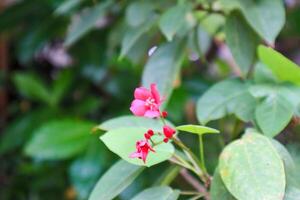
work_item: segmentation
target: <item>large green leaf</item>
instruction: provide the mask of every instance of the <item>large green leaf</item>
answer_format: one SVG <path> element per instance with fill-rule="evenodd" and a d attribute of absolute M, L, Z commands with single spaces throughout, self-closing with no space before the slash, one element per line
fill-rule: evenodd
<path fill-rule="evenodd" d="M 156 83 L 159 91 L 160 91 L 161 95 L 168 99 L 174 87 L 174 83 L 179 73 L 180 69 L 183 59 L 183 55 L 184 45 L 178 41 L 174 41 L 170 43 L 166 43 L 159 47 L 153 54 L 148 61 L 145 67 L 142 78 L 142 85 L 149 88 L 152 83 Z"/>
<path fill-rule="evenodd" d="M 96 127 L 101 130 L 108 131 L 114 129 L 128 127 L 145 128 L 152 129 L 155 131 L 161 131 L 164 124 L 163 123 L 160 119 L 152 119 L 144 117 L 128 116 L 122 116 L 120 117 L 114 118 L 104 122 L 100 124 L 100 125 Z M 166 121 L 167 124 L 173 127 L 173 126 L 170 122 Z"/>
<path fill-rule="evenodd" d="M 135 128 L 129 127 L 125 128 L 114 129 L 109 131 L 102 136 L 100 138 L 110 150 L 118 155 L 123 159 L 133 164 L 139 165 L 150 166 L 157 164 L 166 160 L 170 158 L 174 153 L 174 148 L 172 144 L 168 143 L 163 143 L 156 146 L 154 148 L 156 152 L 149 152 L 145 165 L 142 160 L 135 158 L 130 158 L 129 155 L 135 151 L 136 151 L 135 147 L 136 141 L 143 139 L 145 133 L 149 129 L 145 128 Z M 162 140 L 164 138 L 156 136 L 153 136 L 152 139 L 157 142 Z"/>
<path fill-rule="evenodd" d="M 112 4 L 113 0 L 108 0 L 103 2 L 102 2 L 87 10 L 78 18 L 80 19 L 75 19 L 72 23 L 69 31 L 66 38 L 65 45 L 68 46 L 72 45 L 74 43 L 78 40 L 94 27 L 99 19 L 101 19 L 107 13 L 108 9 Z"/>
<path fill-rule="evenodd" d="M 159 22 L 159 26 L 163 34 L 164 34 L 168 41 L 172 41 L 173 37 L 177 34 L 186 23 L 188 23 L 187 18 L 187 14 L 191 7 L 185 4 L 179 4 L 167 10 L 161 17 Z"/>
<path fill-rule="evenodd" d="M 278 95 L 271 95 L 266 98 L 260 103 L 257 106 L 255 112 L 255 118 L 259 126 L 265 135 L 272 137 L 276 136 L 279 133 L 285 128 L 291 119 L 293 115 L 293 105 L 280 94 L 276 94 Z"/>
<path fill-rule="evenodd" d="M 215 129 L 208 127 L 204 126 L 194 125 L 188 124 L 190 125 L 185 125 L 177 126 L 176 129 L 181 131 L 188 132 L 196 134 L 201 135 L 208 133 L 219 133 L 219 131 Z"/>
<path fill-rule="evenodd" d="M 229 79 L 216 84 L 212 87 L 198 100 L 197 105 L 197 116 L 199 121 L 203 124 L 205 124 L 210 121 L 221 118 L 228 114 L 234 114 L 244 121 L 248 121 L 252 119 L 254 111 L 255 104 L 255 100 L 249 93 L 247 85 L 241 81 L 237 79 Z"/>
<path fill-rule="evenodd" d="M 99 180 L 90 195 L 89 200 L 110 200 L 117 196 L 119 194 L 128 186 L 132 183 L 135 179 L 144 169 L 144 167 L 142 167 L 130 164 L 126 161 L 120 160 L 109 169 Z"/>
<path fill-rule="evenodd" d="M 212 200 L 235 200 L 237 199 L 233 197 L 227 189 L 222 180 L 220 175 L 219 168 L 217 167 L 214 173 L 213 180 L 212 179 L 211 187 L 210 191 L 211 197 Z"/>
<path fill-rule="evenodd" d="M 226 187 L 235 198 L 246 200 L 260 199 L 271 200 L 282 200 L 285 190 L 286 180 L 283 162 L 269 139 L 262 135 L 255 133 L 248 133 L 242 138 L 228 145 L 223 151 L 220 157 L 220 162 L 219 164 L 221 177 Z"/>
<path fill-rule="evenodd" d="M 156 17 L 154 15 L 153 17 L 148 19 L 147 22 L 146 22 L 139 26 L 130 28 L 126 31 L 125 35 L 122 41 L 122 45 L 120 57 L 124 57 L 135 45 L 143 35 L 144 34 L 154 25 L 156 21 Z"/>
<path fill-rule="evenodd" d="M 228 18 L 227 18 L 225 27 L 226 39 L 228 45 L 232 53 L 234 58 L 244 75 L 246 75 L 249 70 L 255 59 L 256 50 L 258 43 L 259 39 L 256 34 L 247 23 L 244 19 L 239 13 L 240 12 L 232 12 Z"/>
<path fill-rule="evenodd" d="M 86 151 L 75 160 L 71 164 L 69 170 L 69 174 L 72 184 L 76 190 L 78 199 L 86 199 L 89 195 L 93 187 L 97 181 L 99 177 L 100 173 L 103 169 L 103 166 L 105 162 L 105 158 L 103 152 L 101 149 L 101 145 L 96 138 L 91 137 Z"/>
<path fill-rule="evenodd" d="M 65 120 L 59 120 L 46 123 L 33 134 L 33 138 L 26 144 L 25 149 L 25 153 L 29 156 L 36 158 L 47 159 L 65 159 L 71 157 L 80 153 L 84 151 L 88 144 L 90 136 L 89 134 L 94 124 L 90 122 L 86 121 L 72 120 L 67 119 Z"/>
<path fill-rule="evenodd" d="M 282 0 L 258 0 L 260 1 L 254 0 L 221 0 L 222 5 L 230 9 L 240 9 L 243 14 L 248 22 L 257 33 L 263 38 L 270 43 L 274 43 L 275 39 L 279 33 L 283 26 L 285 22 L 285 12 L 283 2 Z"/>
<path fill-rule="evenodd" d="M 260 45 L 258 49 L 258 54 L 261 61 L 268 67 L 269 67 L 279 80 L 284 81 L 288 81 L 293 83 L 297 85 L 300 85 L 300 70 L 299 66 L 278 52 L 274 50 L 271 48 Z"/>
<path fill-rule="evenodd" d="M 14 75 L 13 80 L 16 86 L 20 93 L 28 98 L 30 98 L 34 100 L 38 100 L 51 104 L 51 96 L 49 91 L 44 82 L 36 76 L 31 74 L 18 73 Z"/>
<path fill-rule="evenodd" d="M 177 200 L 179 196 L 179 192 L 178 190 L 174 190 L 171 188 L 166 186 L 163 186 L 159 187 L 154 187 L 146 189 L 132 198 L 132 200 Z"/>
<path fill-rule="evenodd" d="M 153 13 L 153 4 L 149 3 L 150 2 L 140 1 L 142 2 L 137 1 L 130 4 L 126 10 L 126 20 L 127 24 L 133 27 L 139 26 L 146 22 Z"/>

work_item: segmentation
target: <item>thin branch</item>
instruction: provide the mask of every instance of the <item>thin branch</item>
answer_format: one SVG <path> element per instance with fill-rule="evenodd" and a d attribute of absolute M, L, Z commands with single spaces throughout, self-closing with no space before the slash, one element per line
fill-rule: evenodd
<path fill-rule="evenodd" d="M 191 175 L 189 173 L 186 169 L 182 169 L 180 172 L 181 176 L 192 186 L 199 192 L 204 194 L 204 196 L 205 200 L 210 200 L 210 198 L 209 193 L 208 193 L 206 188 L 198 181 Z"/>

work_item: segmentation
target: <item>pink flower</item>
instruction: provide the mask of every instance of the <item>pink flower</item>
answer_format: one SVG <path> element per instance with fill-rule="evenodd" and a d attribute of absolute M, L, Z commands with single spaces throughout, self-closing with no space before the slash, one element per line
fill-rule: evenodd
<path fill-rule="evenodd" d="M 164 125 L 163 130 L 163 132 L 166 138 L 168 139 L 172 138 L 176 131 L 174 129 L 167 125 Z"/>
<path fill-rule="evenodd" d="M 148 155 L 149 151 L 149 150 L 153 152 L 155 152 L 155 151 L 148 142 L 147 140 L 140 140 L 136 142 L 136 152 L 134 152 L 128 157 L 133 158 L 137 158 L 142 159 L 145 164 L 146 160 L 146 159 Z"/>
<path fill-rule="evenodd" d="M 156 84 L 151 84 L 150 89 L 152 90 L 150 91 L 144 87 L 140 87 L 135 89 L 134 94 L 134 98 L 136 98 L 132 101 L 130 109 L 133 114 L 137 116 L 144 116 L 150 118 L 160 117 L 160 112 L 159 108 L 161 104 L 163 101 L 160 97 L 159 93 L 157 89 Z"/>

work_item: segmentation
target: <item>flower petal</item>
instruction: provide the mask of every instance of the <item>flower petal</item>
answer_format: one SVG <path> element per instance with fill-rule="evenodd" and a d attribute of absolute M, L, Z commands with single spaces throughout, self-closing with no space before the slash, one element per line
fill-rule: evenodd
<path fill-rule="evenodd" d="M 160 115 L 159 111 L 157 110 L 158 111 L 147 110 L 144 115 L 145 117 L 152 118 L 159 117 Z"/>
<path fill-rule="evenodd" d="M 135 152 L 132 153 L 128 156 L 131 158 L 140 158 L 141 157 L 141 153 Z"/>
<path fill-rule="evenodd" d="M 151 92 L 147 89 L 144 87 L 138 87 L 140 88 L 136 88 L 134 92 L 134 98 L 137 99 L 145 101 L 150 97 L 151 97 Z"/>
<path fill-rule="evenodd" d="M 156 104 L 160 105 L 162 101 L 161 102 L 160 95 L 157 89 L 157 85 L 153 83 L 152 85 L 151 83 L 150 89 L 151 87 L 151 92 L 152 96 L 155 100 Z"/>
<path fill-rule="evenodd" d="M 137 116 L 144 116 L 144 115 L 146 111 L 145 102 L 141 100 L 137 100 L 137 99 L 133 101 L 131 105 L 130 109 L 133 114 Z"/>

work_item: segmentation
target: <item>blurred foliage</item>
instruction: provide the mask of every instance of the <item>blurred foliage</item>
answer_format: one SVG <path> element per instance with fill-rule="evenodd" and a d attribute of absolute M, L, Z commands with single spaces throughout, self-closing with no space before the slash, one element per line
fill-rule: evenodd
<path fill-rule="evenodd" d="M 253 83 L 269 82 L 274 84 L 277 80 L 264 63 L 257 63 L 254 71 L 249 70 L 257 60 L 256 49 L 259 42 L 265 41 L 296 62 L 300 63 L 299 35 L 300 31 L 300 6 L 285 4 L 286 20 L 284 27 L 284 13 L 277 0 L 273 8 L 264 14 L 268 7 L 259 7 L 257 11 L 267 19 L 256 18 L 255 13 L 247 12 L 247 4 L 224 0 L 167 1 L 151 0 L 137 1 L 97 0 L 13 0 L 0 2 L 0 42 L 6 43 L 8 67 L 2 70 L 0 76 L 1 88 L 8 100 L 1 114 L 0 167 L 0 199 L 7 200 L 38 199 L 88 199 L 89 194 L 101 175 L 117 161 L 117 157 L 108 151 L 98 139 L 103 132 L 93 130 L 95 125 L 110 118 L 128 114 L 134 88 L 140 85 L 148 85 L 153 82 L 159 82 L 158 88 L 169 101 L 164 106 L 169 112 L 169 118 L 174 124 L 195 123 L 210 123 L 210 126 L 221 129 L 222 135 L 205 135 L 205 151 L 208 170 L 212 175 L 218 163 L 218 157 L 224 146 L 232 140 L 240 137 L 247 123 L 258 125 L 265 134 L 277 138 L 289 147 L 298 169 L 300 165 L 299 156 L 299 129 L 291 124 L 289 129 L 283 129 L 289 122 L 293 115 L 299 116 L 294 107 L 277 114 L 284 118 L 286 113 L 288 120 L 282 125 L 269 121 L 262 123 L 256 120 L 270 117 L 264 112 L 270 108 L 260 100 L 261 115 L 254 119 L 250 111 L 241 109 L 257 100 L 249 97 L 250 91 L 233 100 L 244 102 L 236 107 L 226 104 L 226 98 L 215 95 L 214 88 L 226 94 L 239 93 Z M 138 193 L 146 188 L 159 185 L 166 181 L 176 188 L 192 189 L 177 175 L 180 170 L 172 169 L 167 162 L 145 170 L 133 183 L 116 198 L 122 200 L 133 198 L 140 199 Z M 205 116 L 204 110 L 214 109 L 212 99 L 222 103 L 224 108 L 220 114 Z M 183 136 L 182 138 L 194 151 L 198 152 L 197 136 Z M 231 76 L 239 76 L 243 80 L 252 75 L 253 80 L 243 82 L 235 79 L 225 80 L 212 87 L 214 83 Z M 162 192 L 177 192 L 167 187 L 150 189 Z M 274 94 L 281 89 L 281 83 L 270 91 Z M 198 103 L 206 106 L 196 108 L 196 101 L 201 95 L 202 99 Z M 251 89 L 254 95 L 260 90 L 266 91 L 262 87 Z M 279 16 L 280 20 L 268 21 L 270 16 Z M 276 35 L 283 28 L 275 42 Z M 202 95 L 210 87 L 210 91 Z M 297 97 L 287 96 L 292 99 Z"/>

